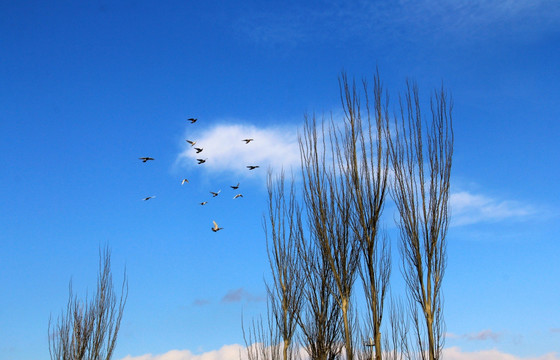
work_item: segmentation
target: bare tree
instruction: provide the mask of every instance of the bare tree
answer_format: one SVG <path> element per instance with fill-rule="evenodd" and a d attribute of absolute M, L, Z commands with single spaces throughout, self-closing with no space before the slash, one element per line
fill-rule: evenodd
<path fill-rule="evenodd" d="M 93 299 L 81 301 L 72 291 L 72 283 L 70 283 L 69 298 L 66 309 L 54 324 L 49 319 L 49 350 L 51 359 L 56 360 L 107 360 L 111 359 L 116 343 L 118 333 L 128 293 L 128 288 L 125 274 L 118 303 L 113 287 L 110 262 L 110 250 L 106 248 L 100 252 L 100 258 L 96 292 Z"/>
<path fill-rule="evenodd" d="M 301 331 L 300 342 L 308 354 L 311 360 L 335 360 L 339 358 L 342 350 L 342 325 L 340 308 L 333 297 L 331 291 L 334 285 L 332 271 L 327 259 L 321 255 L 314 241 L 303 241 L 299 243 L 298 251 L 302 267 L 300 271 L 306 275 L 304 286 L 304 300 L 298 321 Z"/>
<path fill-rule="evenodd" d="M 300 268 L 297 250 L 297 244 L 302 241 L 302 226 L 300 212 L 296 199 L 293 181 L 287 195 L 285 191 L 285 179 L 283 171 L 275 181 L 269 172 L 268 179 L 268 218 L 265 222 L 265 230 L 267 234 L 267 247 L 272 276 L 272 283 L 267 285 L 268 299 L 274 323 L 282 340 L 282 360 L 293 359 L 293 342 L 302 301 L 304 280 Z"/>
<path fill-rule="evenodd" d="M 344 171 L 346 191 L 352 202 L 350 218 L 354 234 L 361 245 L 362 257 L 360 272 L 363 283 L 368 315 L 367 326 L 373 335 L 371 346 L 375 347 L 375 359 L 381 360 L 383 355 L 382 349 L 381 332 L 385 296 L 388 287 L 391 270 L 390 254 L 386 237 L 381 230 L 380 221 L 387 192 L 389 165 L 388 152 L 384 143 L 384 131 L 389 122 L 387 96 L 384 97 L 379 75 L 375 74 L 373 84 L 373 99 L 370 99 L 367 80 L 362 80 L 363 96 L 359 93 L 354 82 L 350 83 L 343 72 L 339 80 L 341 96 L 345 117 L 345 128 L 342 145 L 345 163 L 339 168 Z M 361 99 L 365 99 L 365 110 L 361 106 Z"/>
<path fill-rule="evenodd" d="M 345 160 L 343 152 L 341 135 L 335 125 L 331 123 L 328 134 L 323 127 L 318 129 L 315 118 L 306 121 L 303 133 L 299 140 L 302 163 L 303 185 L 303 192 L 311 236 L 321 255 L 328 262 L 334 280 L 331 291 L 341 311 L 344 339 L 344 348 L 347 360 L 353 360 L 354 352 L 354 336 L 355 324 L 352 313 L 352 291 L 358 269 L 360 257 L 360 244 L 352 232 L 351 225 L 352 202 L 350 193 L 347 192 L 344 174 Z"/>
<path fill-rule="evenodd" d="M 261 316 L 257 320 L 253 319 L 247 332 L 242 318 L 242 329 L 244 341 L 246 346 L 247 356 L 247 360 L 281 360 L 280 349 L 280 340 L 279 329 L 277 327 L 268 307 L 267 308 L 267 312 L 266 327 Z"/>
<path fill-rule="evenodd" d="M 443 301 L 441 287 L 446 264 L 446 236 L 449 222 L 448 205 L 453 148 L 452 111 L 452 104 L 443 88 L 435 93 L 431 101 L 431 121 L 425 134 L 422 128 L 423 119 L 417 85 L 407 84 L 407 92 L 400 104 L 401 112 L 400 121 L 395 121 L 396 129 L 393 135 L 387 126 L 387 139 L 394 171 L 394 185 L 391 192 L 399 212 L 399 222 L 403 263 L 403 273 L 411 302 L 411 312 L 416 331 L 418 354 L 424 359 L 436 360 L 440 358 L 444 340 Z"/>

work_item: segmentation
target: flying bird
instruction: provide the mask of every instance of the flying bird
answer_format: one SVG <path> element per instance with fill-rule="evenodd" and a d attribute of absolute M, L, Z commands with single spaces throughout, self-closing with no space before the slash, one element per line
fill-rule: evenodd
<path fill-rule="evenodd" d="M 188 179 L 186 179 L 186 178 L 182 180 L 181 185 L 184 185 L 184 183 L 188 183 L 189 182 Z"/>
<path fill-rule="evenodd" d="M 149 200 L 156 197 L 157 196 L 149 196 L 144 198 L 141 200 L 145 201 Z"/>
<path fill-rule="evenodd" d="M 236 183 L 238 184 L 234 186 L 230 186 L 231 188 L 235 190 L 239 188 L 239 183 Z"/>
<path fill-rule="evenodd" d="M 195 118 L 189 118 L 188 121 L 192 122 L 190 123 L 194 123 L 199 119 Z"/>
<path fill-rule="evenodd" d="M 150 157 L 140 157 L 139 159 L 143 161 L 141 162 L 145 162 L 144 163 L 150 160 L 154 160 L 154 158 Z"/>
<path fill-rule="evenodd" d="M 213 197 L 217 197 L 221 191 L 220 189 L 218 192 L 209 192 L 211 193 Z"/>
<path fill-rule="evenodd" d="M 203 201 L 205 202 L 201 202 L 200 205 L 206 205 L 207 203 L 207 201 Z"/>
<path fill-rule="evenodd" d="M 259 166 L 249 165 L 251 166 L 247 166 L 247 167 L 249 170 L 253 170 L 257 168 L 259 168 Z"/>
<path fill-rule="evenodd" d="M 207 159 L 197 159 L 198 163 L 198 164 L 202 164 L 206 162 Z"/>
<path fill-rule="evenodd" d="M 199 153 L 203 151 L 203 148 L 194 148 L 196 151 L 196 153 Z"/>
<path fill-rule="evenodd" d="M 192 145 L 190 146 L 194 146 L 196 143 L 196 141 L 192 141 L 187 139 L 185 141 L 190 144 Z"/>
<path fill-rule="evenodd" d="M 214 221 L 213 220 L 214 227 L 211 228 L 213 232 L 216 232 L 223 229 L 224 228 L 218 227 L 218 224 Z"/>
<path fill-rule="evenodd" d="M 238 197 L 243 197 L 243 195 L 242 194 L 238 194 L 234 196 L 233 199 L 240 198 Z"/>
<path fill-rule="evenodd" d="M 249 138 L 245 139 L 244 139 L 241 141 L 245 141 L 246 144 L 248 144 L 255 139 Z"/>

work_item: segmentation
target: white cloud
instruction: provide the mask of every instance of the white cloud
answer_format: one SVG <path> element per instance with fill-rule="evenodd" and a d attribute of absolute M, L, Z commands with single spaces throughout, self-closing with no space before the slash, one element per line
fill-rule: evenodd
<path fill-rule="evenodd" d="M 535 357 L 520 357 L 510 354 L 505 353 L 495 349 L 489 350 L 485 350 L 470 352 L 463 352 L 460 348 L 456 347 L 451 347 L 443 350 L 443 354 L 442 358 L 449 360 L 560 360 L 560 356 L 556 353 L 548 353 L 541 356 Z"/>
<path fill-rule="evenodd" d="M 537 211 L 534 207 L 515 201 L 502 201 L 491 198 L 484 195 L 470 193 L 466 191 L 452 193 L 450 196 L 450 204 L 452 220 L 452 225 L 464 225 L 483 222 L 493 222 L 510 218 L 525 218 L 532 215 L 535 215 Z"/>
<path fill-rule="evenodd" d="M 236 123 L 230 124 L 220 124 L 205 129 L 197 130 L 194 125 L 187 128 L 185 139 L 196 141 L 196 145 L 191 146 L 183 140 L 184 147 L 177 159 L 177 165 L 191 167 L 199 167 L 206 171 L 218 173 L 225 172 L 233 173 L 239 176 L 254 176 L 254 172 L 265 175 L 269 167 L 276 171 L 282 168 L 287 169 L 299 165 L 299 148 L 297 138 L 297 132 L 295 127 L 284 126 L 261 128 L 251 125 L 243 125 Z M 252 171 L 247 169 L 247 165 L 256 165 L 260 168 Z M 198 165 L 196 159 L 208 159 L 204 164 Z M 255 140 L 247 144 L 242 140 L 250 137 Z M 193 147 L 200 147 L 204 150 L 197 154 Z"/>
<path fill-rule="evenodd" d="M 194 354 L 189 350 L 172 350 L 166 353 L 158 355 L 147 354 L 134 357 L 129 355 L 121 360 L 238 360 L 246 358 L 245 353 L 245 347 L 237 344 L 225 345 L 218 350 L 209 351 L 201 354 Z"/>
<path fill-rule="evenodd" d="M 246 360 L 246 347 L 236 344 L 223 346 L 220 350 L 209 351 L 201 354 L 194 354 L 188 350 L 172 350 L 164 354 L 158 355 L 147 354 L 135 357 L 129 355 L 121 360 Z M 449 360 L 560 360 L 560 356 L 556 353 L 551 352 L 537 357 L 521 357 L 499 351 L 495 349 L 469 352 L 464 352 L 458 347 L 444 348 L 442 358 Z"/>

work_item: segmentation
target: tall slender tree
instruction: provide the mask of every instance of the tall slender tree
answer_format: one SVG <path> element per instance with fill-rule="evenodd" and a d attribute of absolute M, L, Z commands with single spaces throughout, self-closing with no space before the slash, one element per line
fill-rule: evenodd
<path fill-rule="evenodd" d="M 268 217 L 265 221 L 265 230 L 267 234 L 267 247 L 272 276 L 272 282 L 267 285 L 268 300 L 274 323 L 282 340 L 282 360 L 292 359 L 295 334 L 303 296 L 304 276 L 300 271 L 300 260 L 298 256 L 298 245 L 302 240 L 302 226 L 300 212 L 297 202 L 293 181 L 286 195 L 285 177 L 283 172 L 275 180 L 269 172 L 268 179 Z"/>
<path fill-rule="evenodd" d="M 416 332 L 418 354 L 424 359 L 436 360 L 440 359 L 444 341 L 444 331 L 442 282 L 446 266 L 446 236 L 449 223 L 448 205 L 453 148 L 452 103 L 443 89 L 435 92 L 431 100 L 431 121 L 427 121 L 427 130 L 423 131 L 423 118 L 417 85 L 408 83 L 406 93 L 400 104 L 400 121 L 396 120 L 394 133 L 387 127 L 387 137 L 394 174 L 394 182 L 391 192 L 399 212 L 400 242 L 403 261 L 403 273 L 411 302 L 411 313 Z"/>
<path fill-rule="evenodd" d="M 387 98 L 384 94 L 378 73 L 373 78 L 373 98 L 370 99 L 367 80 L 362 80 L 362 95 L 358 90 L 354 81 L 350 84 L 344 72 L 339 79 L 341 98 L 345 116 L 342 149 L 345 163 L 340 166 L 345 178 L 345 191 L 351 199 L 351 211 L 350 218 L 353 234 L 359 242 L 362 254 L 360 271 L 366 299 L 367 313 L 367 332 L 371 333 L 375 352 L 375 359 L 381 360 L 383 355 L 381 336 L 381 328 L 385 297 L 388 287 L 391 270 L 391 263 L 387 240 L 381 228 L 380 220 L 386 199 L 389 167 L 388 152 L 383 139 L 385 129 L 389 121 Z M 362 98 L 365 102 L 365 107 L 360 106 Z"/>

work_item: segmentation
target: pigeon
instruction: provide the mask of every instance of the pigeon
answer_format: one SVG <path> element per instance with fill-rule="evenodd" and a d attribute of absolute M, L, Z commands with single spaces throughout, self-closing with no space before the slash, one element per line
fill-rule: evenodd
<path fill-rule="evenodd" d="M 248 144 L 255 139 L 249 138 L 245 139 L 244 139 L 241 141 L 245 141 L 246 144 Z"/>
<path fill-rule="evenodd" d="M 203 151 L 203 148 L 194 148 L 196 151 L 196 153 L 199 153 Z"/>
<path fill-rule="evenodd" d="M 240 198 L 238 197 L 243 197 L 243 195 L 242 194 L 238 194 L 234 196 L 233 199 Z"/>
<path fill-rule="evenodd" d="M 198 163 L 198 164 L 202 164 L 206 162 L 207 159 L 197 159 Z"/>
<path fill-rule="evenodd" d="M 239 183 L 236 183 L 238 184 L 234 186 L 230 186 L 231 188 L 235 190 L 239 188 Z"/>
<path fill-rule="evenodd" d="M 247 167 L 249 170 L 253 170 L 257 168 L 259 168 L 259 166 L 249 165 L 251 166 L 247 166 Z"/>
<path fill-rule="evenodd" d="M 185 141 L 190 144 L 192 145 L 190 146 L 194 146 L 196 143 L 196 141 L 192 141 L 187 139 Z"/>
<path fill-rule="evenodd" d="M 207 201 L 203 201 L 205 202 L 201 202 L 200 205 L 206 205 L 207 203 Z"/>
<path fill-rule="evenodd" d="M 218 192 L 209 192 L 211 193 L 213 197 L 217 197 L 221 191 L 220 189 Z"/>
<path fill-rule="evenodd" d="M 188 121 L 192 122 L 190 123 L 194 123 L 199 119 L 195 118 L 189 118 Z"/>
<path fill-rule="evenodd" d="M 141 200 L 145 201 L 149 200 L 156 197 L 157 196 L 149 196 L 144 198 Z"/>
<path fill-rule="evenodd" d="M 138 159 L 143 160 L 141 161 L 145 163 L 150 160 L 154 160 L 154 158 L 150 157 L 141 157 Z"/>
<path fill-rule="evenodd" d="M 186 178 L 182 180 L 181 185 L 184 185 L 184 183 L 188 183 L 189 182 L 188 179 L 186 179 Z"/>
<path fill-rule="evenodd" d="M 214 227 L 211 228 L 213 232 L 216 232 L 223 229 L 224 228 L 218 227 L 218 224 L 214 221 L 213 220 Z"/>

